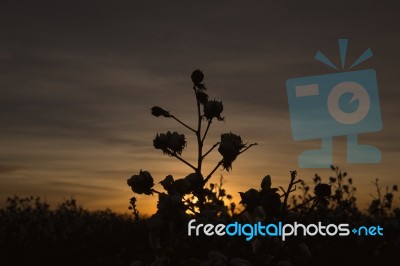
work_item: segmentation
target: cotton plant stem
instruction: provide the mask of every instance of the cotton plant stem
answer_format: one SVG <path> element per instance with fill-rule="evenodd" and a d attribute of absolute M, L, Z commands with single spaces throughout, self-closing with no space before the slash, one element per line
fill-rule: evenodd
<path fill-rule="evenodd" d="M 198 162 L 196 170 L 195 168 L 196 173 L 200 176 L 202 176 L 202 168 L 203 154 L 202 156 L 203 142 L 201 137 L 202 117 L 202 116 L 200 108 L 200 102 L 197 93 L 195 85 L 193 88 L 195 94 L 196 100 L 198 118 L 198 122 L 197 129 L 195 132 L 197 140 L 198 148 Z M 199 209 L 200 213 L 202 212 L 204 203 L 204 198 L 203 189 L 201 189 L 198 194 L 199 202 Z"/>
<path fill-rule="evenodd" d="M 171 117 L 177 121 L 179 123 L 190 130 L 194 132 L 196 132 L 196 130 L 195 130 L 191 127 L 186 124 L 179 119 L 173 115 Z"/>
<path fill-rule="evenodd" d="M 315 197 L 311 197 L 311 198 L 304 202 L 298 205 L 297 205 L 287 211 L 292 211 L 299 208 L 300 207 L 301 207 L 308 204 L 310 202 L 314 200 L 315 199 L 317 198 Z"/>
<path fill-rule="evenodd" d="M 162 193 L 154 189 L 152 189 L 152 192 L 159 194 L 160 194 Z"/>
<path fill-rule="evenodd" d="M 285 213 L 287 209 L 287 203 L 289 195 L 292 189 L 293 184 L 294 185 L 296 177 L 295 173 L 294 175 L 291 176 L 291 179 L 284 197 L 284 201 L 282 207 L 282 212 Z"/>
<path fill-rule="evenodd" d="M 202 137 L 201 141 L 203 144 L 206 137 L 209 130 L 210 126 L 212 122 L 212 120 L 209 120 L 207 125 L 206 130 L 203 137 Z"/>
<path fill-rule="evenodd" d="M 196 171 L 197 170 L 195 166 L 194 166 L 178 155 L 174 153 L 173 153 L 170 155 L 176 158 L 185 164 L 190 167 L 194 170 Z"/>
<path fill-rule="evenodd" d="M 201 175 L 202 163 L 203 158 L 202 153 L 203 142 L 201 136 L 202 117 L 200 109 L 200 103 L 196 92 L 196 88 L 194 86 L 194 93 L 195 91 L 197 109 L 198 117 L 198 121 L 197 130 L 195 131 L 197 139 L 198 147 L 198 160 L 197 173 Z"/>
<path fill-rule="evenodd" d="M 216 147 L 221 143 L 219 142 L 218 142 L 212 146 L 203 156 L 203 159 Z"/>
<path fill-rule="evenodd" d="M 212 176 L 217 169 L 223 164 L 223 160 L 221 160 L 209 174 L 205 179 L 204 182 L 204 186 Z"/>
<path fill-rule="evenodd" d="M 223 164 L 223 160 L 221 160 L 210 173 L 205 179 L 204 182 L 205 185 L 212 176 L 217 169 Z M 245 148 L 245 149 L 240 152 L 239 153 L 239 154 L 243 153 L 253 146 L 257 145 L 257 143 L 252 143 L 254 144 L 251 144 Z"/>
<path fill-rule="evenodd" d="M 253 146 L 258 145 L 258 143 L 253 143 L 248 146 L 243 150 L 238 153 L 241 154 L 243 153 Z"/>

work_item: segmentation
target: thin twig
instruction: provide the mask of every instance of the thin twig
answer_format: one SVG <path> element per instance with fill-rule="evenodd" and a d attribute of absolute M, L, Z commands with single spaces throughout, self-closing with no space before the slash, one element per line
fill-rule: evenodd
<path fill-rule="evenodd" d="M 297 205 L 287 211 L 292 211 L 299 208 L 300 207 L 304 206 L 304 205 L 308 204 L 308 203 L 316 198 L 316 196 L 312 197 L 306 201 L 298 205 Z"/>
<path fill-rule="evenodd" d="M 258 143 L 253 143 L 248 146 L 243 150 L 238 153 L 241 154 L 243 153 L 253 146 L 258 145 Z"/>
<path fill-rule="evenodd" d="M 180 120 L 173 115 L 171 117 L 176 120 L 176 121 L 184 126 L 190 130 L 196 133 L 196 130 L 195 130 Z"/>
<path fill-rule="evenodd" d="M 159 194 L 160 194 L 162 193 L 154 189 L 152 189 L 152 192 Z"/>
<path fill-rule="evenodd" d="M 173 153 L 170 155 L 176 158 L 190 167 L 194 170 L 197 171 L 196 167 L 191 164 L 181 157 L 175 153 Z"/>
<path fill-rule="evenodd" d="M 312 205 L 308 210 L 306 214 L 305 214 L 303 218 L 305 220 L 310 214 L 312 210 L 313 212 L 313 210 L 317 205 L 319 203 L 319 199 L 318 197 L 314 197 L 314 201 Z"/>
<path fill-rule="evenodd" d="M 202 155 L 203 159 L 216 147 L 221 143 L 219 142 L 218 142 L 212 146 L 209 151 L 207 151 L 203 156 Z"/>
<path fill-rule="evenodd" d="M 291 173 L 291 179 L 287 189 L 284 195 L 284 200 L 282 206 L 282 211 L 284 214 L 287 210 L 287 204 L 288 198 L 290 193 L 293 192 L 292 187 L 294 184 L 297 175 L 295 170 L 294 172 Z"/>
<path fill-rule="evenodd" d="M 200 213 L 196 212 L 194 208 L 188 205 L 187 204 L 189 211 L 190 211 L 194 214 L 196 214 L 194 215 L 198 214 Z"/>
<path fill-rule="evenodd" d="M 202 144 L 203 143 L 209 130 L 210 126 L 212 122 L 212 120 L 209 120 L 204 134 L 202 139 L 201 140 Z"/>
<path fill-rule="evenodd" d="M 223 164 L 223 160 L 221 160 L 210 173 L 205 179 L 204 182 L 205 185 L 211 177 L 218 168 Z"/>

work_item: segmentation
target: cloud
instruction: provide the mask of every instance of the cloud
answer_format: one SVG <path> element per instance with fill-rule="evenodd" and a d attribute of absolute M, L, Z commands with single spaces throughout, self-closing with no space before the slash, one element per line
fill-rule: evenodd
<path fill-rule="evenodd" d="M 20 170 L 21 168 L 17 166 L 13 165 L 8 165 L 0 164 L 0 174 L 6 174 L 14 172 Z"/>
<path fill-rule="evenodd" d="M 122 191 L 121 189 L 117 189 L 109 186 L 105 186 L 88 184 L 84 184 L 76 182 L 58 181 L 51 181 L 47 183 L 51 186 L 58 186 L 64 188 L 72 189 L 74 190 L 78 190 L 82 189 L 86 191 L 87 190 L 97 191 L 101 192 L 112 191 Z"/>

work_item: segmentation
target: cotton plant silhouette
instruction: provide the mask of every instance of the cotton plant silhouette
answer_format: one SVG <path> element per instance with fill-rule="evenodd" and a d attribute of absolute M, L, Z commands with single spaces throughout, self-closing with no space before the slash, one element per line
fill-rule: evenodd
<path fill-rule="evenodd" d="M 294 191 L 293 186 L 300 182 L 296 177 L 296 171 L 291 172 L 291 180 L 287 190 L 282 189 L 283 195 L 278 194 L 278 188 L 271 188 L 271 177 L 266 175 L 261 184 L 261 190 L 251 189 L 245 192 L 240 192 L 241 204 L 244 208 L 242 212 L 237 213 L 236 204 L 231 201 L 232 197 L 222 187 L 222 178 L 216 183 L 209 182 L 216 170 L 220 168 L 231 172 L 233 163 L 241 154 L 258 143 L 246 144 L 240 136 L 231 132 L 222 134 L 219 141 L 211 146 L 208 150 L 204 149 L 207 135 L 214 121 L 224 121 L 222 114 L 224 108 L 222 101 L 210 100 L 204 81 L 204 73 L 200 70 L 194 70 L 191 76 L 197 109 L 196 128 L 190 126 L 168 111 L 158 106 L 151 107 L 151 114 L 157 117 L 173 119 L 196 136 L 197 144 L 197 161 L 194 165 L 183 157 L 183 152 L 188 146 L 185 135 L 177 132 L 157 133 L 153 141 L 154 148 L 162 151 L 164 155 L 175 158 L 190 168 L 192 172 L 183 178 L 176 179 L 171 175 L 167 175 L 163 180 L 159 181 L 165 192 L 161 192 L 154 189 L 154 179 L 149 171 L 141 170 L 126 181 L 131 188 L 137 194 L 151 195 L 158 194 L 157 212 L 148 219 L 148 223 L 150 244 L 156 256 L 155 265 L 169 263 L 173 265 L 180 264 L 185 265 L 188 261 L 203 260 L 204 265 L 210 265 L 219 260 L 225 261 L 229 259 L 235 263 L 251 263 L 246 260 L 236 257 L 228 258 L 231 254 L 247 256 L 261 250 L 254 247 L 240 239 L 236 242 L 225 238 L 212 238 L 213 245 L 208 240 L 203 238 L 188 239 L 186 228 L 189 220 L 195 217 L 199 222 L 210 223 L 225 223 L 246 217 L 250 219 L 259 219 L 267 213 L 269 219 L 279 216 L 283 216 L 287 211 L 289 194 Z M 216 149 L 222 157 L 218 162 L 209 174 L 203 174 L 203 163 L 206 157 Z M 136 198 L 132 197 L 130 207 L 137 219 Z M 231 246 L 230 250 L 221 251 L 222 246 Z M 258 260 L 267 260 L 263 256 Z M 242 252 L 247 249 L 251 253 Z M 208 253 L 208 257 L 203 256 Z"/>
<path fill-rule="evenodd" d="M 170 156 L 175 158 L 190 168 L 192 172 L 183 178 L 176 179 L 171 175 L 167 175 L 160 183 L 166 192 L 159 192 L 154 189 L 154 180 L 149 171 L 144 171 L 140 170 L 139 174 L 132 176 L 127 182 L 134 193 L 149 195 L 158 194 L 159 199 L 157 215 L 168 221 L 171 217 L 179 216 L 184 217 L 188 212 L 194 215 L 199 215 L 204 211 L 209 209 L 212 204 L 209 204 L 210 200 L 221 202 L 225 197 L 231 199 L 231 195 L 225 195 L 221 194 L 222 190 L 218 190 L 216 185 L 207 186 L 215 171 L 221 167 L 227 171 L 232 170 L 232 165 L 238 156 L 246 151 L 257 143 L 248 144 L 243 142 L 241 137 L 231 132 L 222 134 L 219 142 L 214 143 L 206 152 L 204 148 L 207 135 L 211 126 L 214 121 L 224 121 L 224 117 L 222 117 L 223 107 L 222 101 L 213 100 L 209 100 L 209 95 L 206 93 L 207 89 L 203 82 L 204 78 L 203 72 L 199 70 L 195 70 L 191 76 L 195 98 L 195 103 L 197 107 L 196 128 L 192 127 L 161 107 L 155 106 L 150 109 L 153 116 L 172 119 L 176 121 L 185 128 L 195 135 L 197 142 L 197 163 L 192 163 L 186 160 L 182 154 L 187 146 L 186 135 L 175 132 L 157 133 L 153 141 L 154 148 L 162 151 L 164 155 Z M 203 163 L 206 157 L 217 148 L 222 157 L 216 164 L 212 171 L 206 175 L 203 172 Z M 135 197 L 130 200 L 136 202 Z M 132 205 L 131 209 L 136 211 Z"/>
<path fill-rule="evenodd" d="M 195 136 L 197 147 L 197 160 L 194 164 L 184 158 L 184 150 L 190 147 L 184 134 L 176 132 L 157 133 L 153 141 L 154 148 L 186 165 L 190 171 L 185 178 L 176 178 L 169 174 L 163 179 L 158 181 L 164 191 L 154 190 L 155 180 L 149 171 L 141 170 L 126 181 L 134 193 L 158 197 L 157 210 L 146 222 L 149 238 L 149 245 L 153 254 L 153 261 L 135 261 L 130 265 L 199 265 L 203 266 L 220 265 L 266 265 L 270 266 L 335 265 L 353 265 L 362 261 L 367 262 L 372 261 L 364 255 L 366 250 L 374 249 L 386 255 L 386 261 L 390 261 L 391 251 L 400 242 L 399 229 L 392 224 L 400 224 L 400 209 L 392 210 L 394 194 L 398 190 L 396 185 L 384 195 L 376 181 L 378 195 L 372 202 L 367 214 L 360 212 L 357 207 L 353 179 L 335 165 L 331 167 L 335 174 L 325 184 L 320 176 L 315 174 L 313 191 L 298 175 L 297 171 L 290 171 L 288 187 L 273 187 L 271 176 L 267 175 L 262 179 L 259 189 L 252 188 L 240 193 L 242 210 L 240 212 L 230 196 L 223 187 L 223 178 L 212 179 L 219 168 L 231 172 L 233 163 L 239 156 L 257 143 L 248 144 L 238 135 L 231 132 L 222 134 L 218 142 L 205 149 L 207 136 L 213 122 L 224 121 L 222 114 L 224 107 L 222 101 L 210 100 L 202 71 L 196 69 L 191 76 L 197 111 L 195 121 L 197 126 L 193 128 L 170 112 L 158 106 L 151 107 L 151 113 L 156 117 L 174 120 Z M 292 237 L 285 241 L 273 236 L 254 237 L 250 242 L 243 237 L 215 236 L 188 236 L 187 225 L 192 218 L 200 224 L 226 224 L 238 221 L 245 223 L 292 223 L 296 221 L 304 224 L 321 222 L 332 223 L 350 222 L 359 226 L 372 222 L 380 224 L 387 224 L 391 237 L 385 240 L 386 245 L 381 245 L 378 240 L 360 242 L 352 238 L 346 242 L 339 237 L 319 238 Z M 211 172 L 204 174 L 203 161 L 211 153 L 218 151 L 222 158 L 217 162 Z M 357 260 L 349 256 L 346 261 L 328 259 L 332 253 L 355 253 L 362 258 Z M 130 207 L 137 222 L 141 221 L 136 205 L 136 197 L 130 199 Z"/>
<path fill-rule="evenodd" d="M 208 213 L 220 218 L 231 216 L 234 212 L 236 205 L 232 202 L 226 206 L 224 200 L 232 200 L 232 195 L 226 194 L 222 186 L 222 179 L 219 183 L 211 183 L 210 180 L 216 171 L 221 167 L 227 171 L 231 171 L 233 162 L 242 154 L 257 143 L 246 144 L 240 136 L 231 132 L 222 134 L 219 141 L 213 144 L 209 149 L 205 150 L 207 136 L 214 121 L 224 121 L 222 114 L 224 108 L 222 101 L 210 100 L 204 81 L 204 73 L 200 70 L 194 70 L 191 77 L 197 112 L 195 129 L 168 111 L 158 106 L 151 107 L 151 112 L 154 116 L 174 120 L 195 135 L 197 147 L 197 163 L 188 162 L 183 156 L 183 152 L 188 145 L 185 135 L 177 132 L 157 133 L 153 141 L 154 148 L 160 150 L 166 155 L 175 158 L 190 168 L 191 172 L 186 177 L 177 179 L 169 175 L 159 182 L 166 192 L 159 192 L 154 189 L 154 180 L 149 171 L 142 171 L 128 179 L 127 183 L 135 193 L 149 195 L 158 194 L 157 212 L 149 219 L 150 237 L 152 245 L 155 249 L 161 248 L 161 237 L 157 231 L 161 231 L 165 227 L 174 227 L 181 228 L 192 217 L 202 217 Z M 221 158 L 210 173 L 203 174 L 203 162 L 210 153 L 217 151 L 221 154 Z M 130 207 L 137 217 L 138 213 L 135 204 Z M 131 204 L 136 202 L 136 198 L 132 197 Z"/>

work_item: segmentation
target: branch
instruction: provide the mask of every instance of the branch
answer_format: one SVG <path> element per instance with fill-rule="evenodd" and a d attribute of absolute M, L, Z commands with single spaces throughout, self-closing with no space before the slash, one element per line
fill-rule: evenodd
<path fill-rule="evenodd" d="M 202 144 L 203 143 L 205 139 L 209 129 L 212 122 L 212 120 L 209 120 L 203 137 L 201 140 Z M 204 156 L 203 157 L 204 159 Z"/>
<path fill-rule="evenodd" d="M 184 126 L 190 130 L 196 133 L 196 130 L 195 130 L 189 126 L 187 125 L 183 122 L 177 118 L 173 115 L 171 117 L 176 120 L 176 121 Z"/>
<path fill-rule="evenodd" d="M 216 147 L 221 143 L 219 142 L 218 142 L 212 146 L 209 151 L 206 152 L 202 157 L 203 159 Z"/>
<path fill-rule="evenodd" d="M 196 167 L 191 164 L 181 157 L 175 153 L 171 153 L 170 155 L 176 158 L 193 169 L 195 171 L 197 170 Z"/>
<path fill-rule="evenodd" d="M 223 160 L 221 160 L 210 173 L 205 179 L 204 181 L 204 185 L 205 185 L 217 169 L 223 164 Z"/>
<path fill-rule="evenodd" d="M 298 205 L 297 205 L 287 211 L 292 211 L 301 207 L 308 204 L 310 202 L 316 199 L 316 196 L 315 196 L 313 197 L 312 197 L 302 203 Z"/>
<path fill-rule="evenodd" d="M 198 124 L 196 132 L 195 130 L 198 146 L 198 161 L 197 172 L 200 173 L 201 173 L 202 167 L 202 162 L 203 158 L 202 153 L 203 143 L 201 137 L 202 118 L 202 116 L 200 108 L 200 103 L 198 97 L 197 90 L 196 92 L 196 87 L 193 87 L 196 99 L 197 108 L 198 116 Z"/>
<path fill-rule="evenodd" d="M 314 197 L 314 200 L 312 205 L 308 210 L 304 217 L 302 218 L 305 220 L 311 212 L 317 205 L 319 201 L 319 198 L 318 197 Z"/>
<path fill-rule="evenodd" d="M 243 153 L 253 146 L 258 145 L 258 143 L 253 143 L 248 146 L 243 150 L 238 153 L 241 154 Z"/>
<path fill-rule="evenodd" d="M 221 160 L 215 167 L 207 177 L 205 178 L 204 183 L 205 185 L 211 177 L 218 168 L 223 164 L 223 160 Z M 249 148 L 253 146 L 258 145 L 257 143 L 252 143 L 254 144 L 251 144 L 245 148 L 245 149 L 238 153 L 240 154 L 244 152 L 249 149 Z M 219 144 L 215 144 L 210 151 L 214 148 L 216 147 L 213 147 L 218 145 Z"/>
<path fill-rule="evenodd" d="M 284 214 L 287 210 L 287 203 L 289 195 L 291 192 L 295 191 L 296 187 L 296 185 L 294 190 L 292 190 L 292 186 L 293 186 L 298 172 L 294 171 L 292 172 L 291 173 L 291 179 L 287 189 L 284 195 L 284 199 L 283 203 L 281 207 L 281 210 Z"/>
<path fill-rule="evenodd" d="M 152 189 L 151 188 L 152 192 L 159 194 L 160 194 L 162 193 L 154 189 Z"/>
<path fill-rule="evenodd" d="M 192 212 L 192 213 L 196 215 L 200 213 L 196 212 L 196 210 L 192 207 L 188 205 L 185 206 L 188 206 L 188 210 Z"/>

